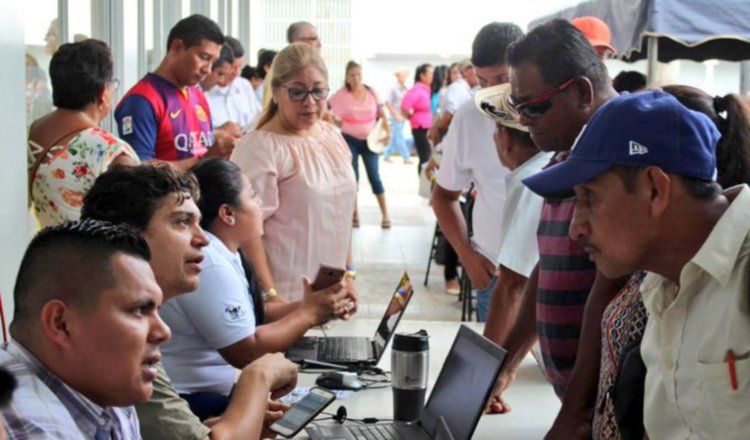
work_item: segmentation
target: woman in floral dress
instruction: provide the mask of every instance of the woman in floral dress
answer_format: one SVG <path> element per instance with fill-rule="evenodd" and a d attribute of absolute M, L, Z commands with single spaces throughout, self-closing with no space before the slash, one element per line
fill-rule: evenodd
<path fill-rule="evenodd" d="M 89 39 L 82 42 L 62 45 L 50 61 L 50 75 L 53 88 L 53 103 L 58 109 L 34 121 L 30 128 L 28 142 L 29 194 L 41 226 L 56 225 L 79 217 L 83 197 L 98 176 L 114 164 L 135 165 L 139 163 L 137 155 L 128 144 L 98 127 L 99 122 L 109 114 L 117 81 L 113 77 L 113 64 L 110 50 L 104 42 Z"/>

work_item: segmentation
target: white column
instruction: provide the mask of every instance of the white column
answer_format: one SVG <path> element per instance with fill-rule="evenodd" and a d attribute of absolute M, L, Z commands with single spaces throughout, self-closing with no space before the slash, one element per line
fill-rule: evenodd
<path fill-rule="evenodd" d="M 11 322 L 14 306 L 12 294 L 19 265 L 29 239 L 29 218 L 27 208 L 26 122 L 25 107 L 24 23 L 23 2 L 11 1 L 0 1 L 0 59 L 4 60 L 3 67 L 0 71 L 0 84 L 3 84 L 3 106 L 0 112 L 0 130 L 2 134 L 4 149 L 0 167 L 3 183 L 0 187 L 0 198 L 2 205 L 0 212 L 0 259 L 0 285 L 7 324 Z"/>

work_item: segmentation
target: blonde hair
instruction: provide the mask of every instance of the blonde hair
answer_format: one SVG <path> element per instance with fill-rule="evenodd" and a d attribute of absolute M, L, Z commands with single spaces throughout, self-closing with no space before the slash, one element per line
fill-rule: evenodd
<path fill-rule="evenodd" d="M 270 92 L 274 92 L 285 82 L 304 68 L 310 66 L 314 67 L 320 71 L 326 81 L 328 81 L 328 72 L 324 62 L 318 50 L 305 43 L 294 43 L 281 50 L 274 59 L 271 72 Z M 278 103 L 272 99 L 265 105 L 263 113 L 257 125 L 258 129 L 269 122 L 278 112 Z"/>

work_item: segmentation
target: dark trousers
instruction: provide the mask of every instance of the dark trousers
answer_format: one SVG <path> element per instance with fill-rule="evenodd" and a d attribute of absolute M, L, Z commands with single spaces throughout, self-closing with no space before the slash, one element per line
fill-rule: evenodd
<path fill-rule="evenodd" d="M 443 251 L 444 253 L 444 277 L 445 281 L 453 280 L 458 278 L 457 265 L 458 267 L 458 257 L 456 252 L 448 240 L 447 239 L 443 243 L 444 247 Z"/>
<path fill-rule="evenodd" d="M 427 129 L 423 128 L 416 129 L 412 128 L 412 134 L 414 139 L 414 143 L 419 157 L 418 170 L 418 174 L 421 173 L 422 165 L 429 161 L 432 152 L 432 148 L 427 138 Z"/>
<path fill-rule="evenodd" d="M 202 421 L 204 421 L 209 418 L 222 415 L 226 410 L 229 404 L 230 396 L 227 396 L 216 393 L 202 392 L 195 392 L 197 393 L 185 394 L 181 394 L 180 396 L 187 401 L 191 411 Z"/>
<path fill-rule="evenodd" d="M 357 139 L 346 134 L 342 134 L 349 147 L 352 154 L 352 163 L 357 181 L 359 183 L 358 164 L 359 156 L 361 156 L 364 162 L 365 168 L 372 190 L 375 195 L 379 195 L 384 193 L 384 188 L 379 173 L 379 155 L 373 152 L 368 148 L 366 140 Z"/>

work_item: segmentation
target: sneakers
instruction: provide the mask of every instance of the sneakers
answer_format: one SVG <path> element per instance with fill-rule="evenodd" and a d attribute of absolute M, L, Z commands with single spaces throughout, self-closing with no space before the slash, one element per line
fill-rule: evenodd
<path fill-rule="evenodd" d="M 447 294 L 454 295 L 459 295 L 460 291 L 460 285 L 457 279 L 453 279 L 451 280 L 447 280 L 445 283 L 445 291 Z"/>

